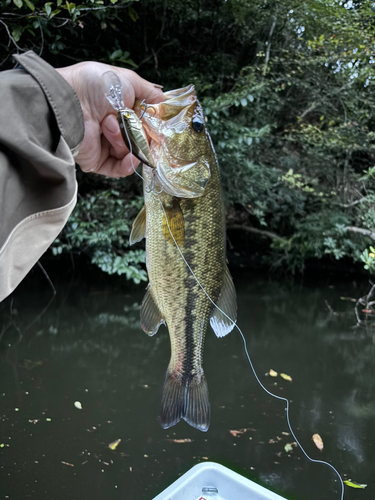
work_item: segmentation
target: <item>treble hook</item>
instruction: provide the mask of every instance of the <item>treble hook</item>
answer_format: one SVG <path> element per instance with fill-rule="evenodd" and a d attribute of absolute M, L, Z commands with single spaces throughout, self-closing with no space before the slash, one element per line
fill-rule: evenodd
<path fill-rule="evenodd" d="M 151 182 L 148 188 L 145 188 L 146 192 L 149 193 L 153 192 L 156 194 L 161 194 L 163 190 L 163 188 L 162 186 L 160 191 L 156 191 L 155 188 L 155 181 L 156 175 L 156 171 L 154 168 L 153 173 L 153 174 Z"/>
<path fill-rule="evenodd" d="M 141 102 L 140 106 L 140 109 L 144 108 L 140 116 L 140 120 L 142 120 L 143 117 L 147 110 L 151 108 L 153 110 L 154 114 L 155 117 L 156 111 L 153 105 L 148 105 L 145 99 Z"/>

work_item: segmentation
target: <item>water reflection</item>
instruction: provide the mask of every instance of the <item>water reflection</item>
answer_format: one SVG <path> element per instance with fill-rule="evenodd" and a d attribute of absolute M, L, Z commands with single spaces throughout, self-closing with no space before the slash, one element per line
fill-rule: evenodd
<path fill-rule="evenodd" d="M 220 462 L 290 498 L 309 500 L 339 498 L 339 486 L 331 470 L 306 461 L 299 450 L 285 451 L 285 445 L 293 441 L 288 433 L 283 403 L 271 399 L 256 383 L 246 362 L 240 337 L 234 333 L 219 341 L 210 331 L 206 342 L 204 358 L 212 408 L 212 423 L 207 435 L 193 429 L 183 422 L 165 432 L 157 423 L 158 404 L 169 356 L 169 341 L 165 327 L 151 339 L 139 328 L 139 306 L 145 291 L 112 281 L 96 283 L 73 280 L 56 284 L 58 295 L 45 314 L 32 325 L 33 319 L 49 300 L 48 290 L 44 292 L 30 280 L 1 306 L 0 381 L 0 490 L 0 498 L 33 498 L 132 499 L 149 500 L 193 465 L 207 459 Z M 373 471 L 375 464 L 374 343 L 372 333 L 353 329 L 354 321 L 350 304 L 339 299 L 352 293 L 351 284 L 335 288 L 298 286 L 243 277 L 236 280 L 239 299 L 239 324 L 247 338 L 249 350 L 260 377 L 268 389 L 291 399 L 291 419 L 299 439 L 314 458 L 327 460 L 349 478 L 369 485 L 359 496 L 364 500 L 374 499 Z M 265 376 L 271 369 L 291 375 L 293 382 Z M 310 438 L 318 432 L 324 440 L 323 453 L 317 450 Z M 109 450 L 108 445 L 116 439 L 122 439 L 116 450 Z M 335 311 L 346 314 L 333 316 L 325 304 L 326 300 Z M 359 493 L 349 489 L 346 499 L 356 499 Z M 82 403 L 82 411 L 73 406 L 75 401 Z M 191 442 L 175 443 L 188 438 Z"/>

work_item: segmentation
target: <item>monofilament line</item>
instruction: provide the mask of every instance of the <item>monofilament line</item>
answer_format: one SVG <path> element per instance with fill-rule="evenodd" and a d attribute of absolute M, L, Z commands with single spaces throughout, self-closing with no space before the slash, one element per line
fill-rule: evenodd
<path fill-rule="evenodd" d="M 297 438 L 293 430 L 291 425 L 289 412 L 290 408 L 290 403 L 288 399 L 277 395 L 269 391 L 260 380 L 257 374 L 247 349 L 247 343 L 243 333 L 235 321 L 226 314 L 210 297 L 186 260 L 175 239 L 170 228 L 164 207 L 160 199 L 159 199 L 170 234 L 179 253 L 190 272 L 199 286 L 212 304 L 236 327 L 242 338 L 245 352 L 247 359 L 256 380 L 262 389 L 269 395 L 274 398 L 286 402 L 286 419 L 288 427 L 293 438 L 306 458 L 311 462 L 328 466 L 334 471 L 339 479 L 341 486 L 341 500 L 344 500 L 344 483 L 339 473 L 335 467 L 326 461 L 313 459 L 307 453 Z"/>
<path fill-rule="evenodd" d="M 310 462 L 324 465 L 329 467 L 334 471 L 338 478 L 341 486 L 341 493 L 340 500 L 344 500 L 344 483 L 339 473 L 335 467 L 326 461 L 314 459 L 309 456 L 297 438 L 292 428 L 290 420 L 290 403 L 288 399 L 270 392 L 263 384 L 260 380 L 253 364 L 247 348 L 247 343 L 244 335 L 239 327 L 233 319 L 228 316 L 210 297 L 196 276 L 188 262 L 187 262 L 172 233 L 163 204 L 158 195 L 159 193 L 155 192 L 162 209 L 170 235 L 181 257 L 197 283 L 210 302 L 231 322 L 238 331 L 242 339 L 246 356 L 254 376 L 261 388 L 269 395 L 274 398 L 285 402 L 286 419 L 288 428 L 293 438 L 304 455 Z M 122 116 L 123 126 L 128 139 L 130 150 L 130 154 L 132 154 L 132 148 L 126 129 L 123 118 Z M 145 181 L 142 175 L 138 173 L 134 167 L 132 158 L 131 160 L 132 168 L 137 175 Z"/>

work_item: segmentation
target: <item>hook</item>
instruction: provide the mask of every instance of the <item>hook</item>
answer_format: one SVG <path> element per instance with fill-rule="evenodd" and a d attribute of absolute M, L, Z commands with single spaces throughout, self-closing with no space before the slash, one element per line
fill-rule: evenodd
<path fill-rule="evenodd" d="M 140 119 L 141 121 L 144 116 L 144 115 L 150 108 L 153 110 L 154 114 L 155 117 L 156 111 L 153 105 L 148 105 L 144 99 L 141 103 L 139 107 L 140 107 L 140 109 L 144 108 L 140 116 Z"/>

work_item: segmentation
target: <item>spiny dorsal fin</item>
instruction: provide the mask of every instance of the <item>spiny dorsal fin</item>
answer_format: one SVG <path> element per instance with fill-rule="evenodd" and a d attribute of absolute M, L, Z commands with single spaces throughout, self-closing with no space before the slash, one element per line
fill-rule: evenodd
<path fill-rule="evenodd" d="M 224 280 L 222 289 L 219 297 L 217 301 L 217 305 L 233 322 L 228 319 L 216 306 L 214 309 L 210 318 L 210 324 L 217 337 L 222 337 L 228 334 L 232 330 L 237 319 L 237 308 L 236 293 L 232 278 L 227 266 L 225 266 Z"/>
<path fill-rule="evenodd" d="M 129 239 L 129 241 L 130 245 L 131 245 L 140 241 L 145 237 L 146 227 L 146 210 L 145 206 L 143 206 L 133 223 L 131 233 Z"/>
<path fill-rule="evenodd" d="M 150 292 L 150 286 L 148 286 L 145 296 L 142 303 L 140 317 L 142 329 L 149 335 L 151 336 L 157 333 L 158 329 L 161 324 L 165 324 L 164 318 L 162 316 L 159 309 L 154 300 Z"/>
<path fill-rule="evenodd" d="M 183 247 L 184 241 L 184 219 L 182 211 L 179 203 L 177 199 L 173 198 L 171 203 L 169 206 L 163 205 L 165 214 L 163 214 L 162 227 L 162 231 L 165 239 L 173 245 L 175 245 L 174 238 L 179 248 Z M 173 239 L 170 233 L 171 233 L 172 231 Z"/>

